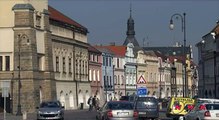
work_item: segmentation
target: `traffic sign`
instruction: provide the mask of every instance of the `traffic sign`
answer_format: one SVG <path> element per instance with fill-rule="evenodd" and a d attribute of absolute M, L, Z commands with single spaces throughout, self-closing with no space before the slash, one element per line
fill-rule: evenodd
<path fill-rule="evenodd" d="M 142 75 L 141 75 L 137 82 L 137 84 L 146 84 L 146 81 Z"/>
<path fill-rule="evenodd" d="M 137 94 L 140 98 L 141 97 L 147 96 L 147 88 L 145 87 L 141 87 L 137 88 Z"/>

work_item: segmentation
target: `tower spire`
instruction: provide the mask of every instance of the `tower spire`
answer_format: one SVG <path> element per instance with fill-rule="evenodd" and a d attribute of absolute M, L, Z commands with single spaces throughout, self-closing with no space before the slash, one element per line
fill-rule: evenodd
<path fill-rule="evenodd" d="M 126 34 L 127 36 L 125 41 L 124 41 L 123 45 L 126 45 L 131 42 L 131 44 L 132 42 L 134 46 L 139 46 L 139 45 L 136 39 L 135 38 L 134 22 L 134 21 L 132 17 L 132 5 L 130 2 L 130 7 L 129 12 L 130 10 L 130 16 L 127 22 L 127 29 Z"/>
<path fill-rule="evenodd" d="M 132 17 L 132 3 L 130 1 L 130 17 Z"/>

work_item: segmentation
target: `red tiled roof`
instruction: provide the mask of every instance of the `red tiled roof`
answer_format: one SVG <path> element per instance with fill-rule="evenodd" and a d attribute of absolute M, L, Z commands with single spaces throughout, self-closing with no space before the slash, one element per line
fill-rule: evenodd
<path fill-rule="evenodd" d="M 126 46 L 121 46 L 112 45 L 108 46 L 104 46 L 109 49 L 113 52 L 115 56 L 125 57 L 126 50 Z"/>
<path fill-rule="evenodd" d="M 68 17 L 63 14 L 57 10 L 50 6 L 48 8 L 50 15 L 49 14 L 50 19 L 56 20 L 62 22 L 72 25 L 73 25 L 80 28 L 85 29 L 87 29 L 75 21 Z"/>

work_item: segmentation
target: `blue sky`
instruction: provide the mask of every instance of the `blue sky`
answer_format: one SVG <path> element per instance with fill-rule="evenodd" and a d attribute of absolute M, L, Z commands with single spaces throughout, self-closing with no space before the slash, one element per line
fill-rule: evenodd
<path fill-rule="evenodd" d="M 122 45 L 126 37 L 127 23 L 130 13 L 130 2 L 132 5 L 132 16 L 135 22 L 135 28 L 136 36 L 135 36 L 139 43 L 143 46 L 143 39 L 145 39 L 145 46 L 171 46 L 177 42 L 183 43 L 183 33 L 181 29 L 181 19 L 174 19 L 175 30 L 169 30 L 169 23 L 170 19 L 173 14 L 178 13 L 182 15 L 185 11 L 186 15 L 186 45 L 192 45 L 195 61 L 197 58 L 197 49 L 194 45 L 201 40 L 202 36 L 203 36 L 212 30 L 216 25 L 216 21 L 219 20 L 219 0 L 49 0 L 49 4 L 69 17 L 86 27 L 89 31 L 88 38 L 88 42 L 93 45 L 97 44 L 102 44 L 106 45 L 114 41 L 118 45 Z"/>

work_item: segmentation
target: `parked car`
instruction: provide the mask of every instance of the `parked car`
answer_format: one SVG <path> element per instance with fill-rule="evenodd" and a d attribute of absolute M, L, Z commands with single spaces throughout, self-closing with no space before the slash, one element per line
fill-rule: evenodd
<path fill-rule="evenodd" d="M 58 120 L 64 120 L 64 108 L 59 101 L 44 101 L 46 102 L 42 102 L 38 108 L 37 106 L 37 120 L 43 120 L 47 119 Z"/>
<path fill-rule="evenodd" d="M 190 111 L 184 116 L 184 120 L 219 120 L 219 103 L 198 103 L 194 108 L 194 109 Z"/>
<path fill-rule="evenodd" d="M 99 120 L 119 120 L 117 119 L 122 120 L 137 120 L 138 118 L 138 112 L 133 109 L 133 104 L 131 102 L 127 101 L 111 101 L 107 102 L 98 110 L 97 111 L 96 119 Z"/>
<path fill-rule="evenodd" d="M 134 104 L 134 108 L 137 112 L 138 111 L 139 120 L 140 119 L 153 119 L 151 120 L 159 118 L 159 109 L 158 100 L 156 98 L 152 97 L 137 97 L 137 98 Z"/>

